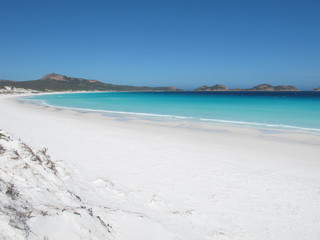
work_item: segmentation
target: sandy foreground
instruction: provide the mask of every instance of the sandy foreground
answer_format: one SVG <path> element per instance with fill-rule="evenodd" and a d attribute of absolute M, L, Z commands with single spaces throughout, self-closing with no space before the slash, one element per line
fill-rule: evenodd
<path fill-rule="evenodd" d="M 266 130 L 202 124 L 139 119 L 134 117 L 110 117 L 97 113 L 92 113 L 28 104 L 17 100 L 14 96 L 0 95 L 0 129 L 8 132 L 34 148 L 47 148 L 52 159 L 62 161 L 84 181 L 96 182 L 102 179 L 112 185 L 113 189 L 105 200 L 95 196 L 95 191 L 85 192 L 94 204 L 106 206 L 106 217 L 113 230 L 112 234 L 104 239 L 157 239 L 161 240 L 172 239 L 200 240 L 205 239 L 280 239 L 297 239 L 312 240 L 320 239 L 320 135 L 295 131 L 273 130 Z M 51 239 L 62 239 L 50 227 L 56 229 L 63 228 L 53 220 L 46 221 L 46 226 L 38 226 L 38 235 L 47 230 L 43 235 Z M 68 234 L 68 239 L 81 239 L 78 232 Z M 65 223 L 62 232 L 68 232 L 68 223 Z"/>

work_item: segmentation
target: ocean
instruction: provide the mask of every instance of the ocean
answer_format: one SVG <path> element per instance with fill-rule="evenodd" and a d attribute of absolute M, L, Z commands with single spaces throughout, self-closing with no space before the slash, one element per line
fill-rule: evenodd
<path fill-rule="evenodd" d="M 320 132 L 320 92 L 243 92 L 234 91 L 230 92 L 107 92 L 37 95 L 26 98 L 30 100 L 40 102 L 47 105 L 89 111 L 98 111 L 108 115 L 117 116 L 134 116 L 152 119 L 175 120 L 225 124 L 278 129 L 291 129 Z"/>

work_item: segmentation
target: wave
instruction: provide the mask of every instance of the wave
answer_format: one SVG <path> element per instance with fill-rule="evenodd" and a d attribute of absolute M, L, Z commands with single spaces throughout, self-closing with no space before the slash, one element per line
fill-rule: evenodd
<path fill-rule="evenodd" d="M 230 124 L 239 125 L 253 126 L 260 127 L 274 128 L 281 129 L 292 129 L 299 130 L 316 132 L 320 132 L 320 129 L 314 128 L 310 128 L 294 126 L 281 124 L 276 124 L 262 123 L 252 122 L 240 121 L 228 120 L 214 119 L 200 118 L 200 120 L 205 121 L 213 122 Z"/>
<path fill-rule="evenodd" d="M 65 109 L 72 110 L 80 111 L 85 112 L 90 112 L 109 113 L 127 115 L 137 115 L 146 116 L 161 117 L 168 118 L 187 119 L 193 119 L 193 117 L 180 116 L 174 115 L 159 114 L 147 113 L 134 112 L 114 111 L 108 110 L 94 109 L 82 108 L 72 107 L 68 107 L 55 105 L 47 103 L 45 100 L 35 99 L 29 99 L 23 98 L 23 100 L 29 101 L 34 103 L 38 105 L 44 105 L 50 107 Z"/>

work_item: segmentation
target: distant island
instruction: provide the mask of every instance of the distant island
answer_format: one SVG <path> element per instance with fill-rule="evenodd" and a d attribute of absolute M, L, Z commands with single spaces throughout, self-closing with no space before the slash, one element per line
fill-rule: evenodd
<path fill-rule="evenodd" d="M 230 91 L 226 86 L 219 84 L 217 84 L 210 87 L 208 86 L 202 86 L 198 88 L 197 88 L 193 91 Z"/>
<path fill-rule="evenodd" d="M 0 93 L 9 93 L 14 92 L 18 93 L 29 92 L 51 92 L 56 91 L 60 92 L 69 91 L 168 91 L 172 92 L 181 91 L 185 91 L 175 87 L 159 87 L 139 86 L 121 85 L 117 85 L 96 80 L 87 80 L 89 79 L 71 77 L 55 73 L 50 73 L 37 80 L 22 81 L 4 80 L 0 80 Z M 229 89 L 227 86 L 220 84 L 216 84 L 212 86 L 202 86 L 195 89 L 192 91 L 301 91 L 294 86 L 287 85 L 273 86 L 269 84 L 262 84 L 246 89 L 237 88 L 233 89 Z M 320 88 L 316 88 L 312 91 L 320 91 Z"/>
<path fill-rule="evenodd" d="M 217 84 L 210 87 L 206 86 L 202 86 L 194 90 L 195 91 L 298 91 L 300 90 L 293 86 L 273 86 L 269 84 L 261 84 L 251 88 L 247 89 L 239 89 L 241 88 L 233 89 L 227 89 L 229 88 L 225 86 L 220 84 Z"/>

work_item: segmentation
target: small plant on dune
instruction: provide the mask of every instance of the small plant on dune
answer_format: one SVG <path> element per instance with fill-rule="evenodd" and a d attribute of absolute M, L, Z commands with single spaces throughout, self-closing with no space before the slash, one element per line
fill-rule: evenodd
<path fill-rule="evenodd" d="M 0 139 L 4 139 L 5 141 L 9 141 L 10 139 L 10 137 L 5 135 L 5 134 L 0 133 Z"/>
<path fill-rule="evenodd" d="M 8 195 L 12 200 L 13 198 L 13 200 L 17 198 L 19 194 L 18 191 L 17 191 L 12 183 L 11 183 L 7 186 L 6 193 L 5 191 L 6 195 Z"/>
<path fill-rule="evenodd" d="M 20 157 L 20 156 L 17 150 L 14 150 L 13 152 L 14 154 L 15 155 L 10 157 L 14 160 L 18 160 Z"/>
<path fill-rule="evenodd" d="M 24 212 L 23 212 L 19 210 L 15 206 L 11 205 L 4 206 L 5 210 L 6 208 L 7 213 L 10 217 L 9 224 L 13 227 L 21 230 L 23 230 L 27 237 L 30 233 L 31 232 L 29 226 L 27 225 L 27 221 L 31 216 L 32 211 Z"/>
<path fill-rule="evenodd" d="M 43 155 L 44 156 L 46 161 L 45 162 L 46 166 L 54 172 L 54 174 L 58 174 L 57 173 L 56 163 L 53 161 L 51 159 L 47 152 L 49 150 L 46 148 L 42 148 L 44 149 L 39 150 L 39 153 Z"/>
<path fill-rule="evenodd" d="M 0 144 L 0 154 L 2 154 L 6 151 L 4 147 Z"/>

